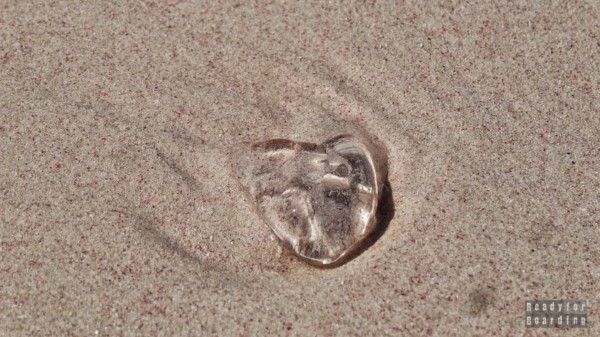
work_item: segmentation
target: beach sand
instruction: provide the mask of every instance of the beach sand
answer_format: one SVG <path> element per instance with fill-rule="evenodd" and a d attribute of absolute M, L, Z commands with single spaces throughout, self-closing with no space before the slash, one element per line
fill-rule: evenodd
<path fill-rule="evenodd" d="M 276 4 L 235 2 L 207 4 L 170 0 L 138 3 L 2 1 L 0 12 L 0 336 L 279 336 L 600 336 L 600 245 L 600 56 L 598 2 L 513 3 L 429 1 L 391 5 L 364 3 L 331 4 L 295 2 Z M 390 216 L 377 240 L 353 260 L 334 269 L 313 268 L 284 251 L 241 191 L 230 164 L 241 143 L 277 138 L 319 142 L 350 127 L 360 127 L 381 141 L 389 151 Z M 535 299 L 587 299 L 590 328 L 566 330 L 525 328 L 525 301 Z"/>

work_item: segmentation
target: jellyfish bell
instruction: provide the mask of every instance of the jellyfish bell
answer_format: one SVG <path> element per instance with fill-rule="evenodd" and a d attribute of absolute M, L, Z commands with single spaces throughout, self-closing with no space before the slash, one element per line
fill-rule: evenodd
<path fill-rule="evenodd" d="M 239 180 L 261 216 L 282 244 L 295 254 L 309 263 L 321 266 L 336 265 L 345 260 L 364 243 L 377 226 L 377 211 L 387 175 L 387 157 L 384 148 L 376 142 L 361 134 L 341 134 L 319 144 L 281 139 L 274 139 L 256 143 L 244 149 L 237 157 L 236 169 Z"/>

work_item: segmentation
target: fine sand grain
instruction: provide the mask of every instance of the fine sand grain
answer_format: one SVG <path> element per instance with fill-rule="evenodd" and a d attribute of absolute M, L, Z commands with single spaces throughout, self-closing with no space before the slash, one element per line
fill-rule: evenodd
<path fill-rule="evenodd" d="M 22 1 L 0 0 L 0 336 L 500 336 L 600 336 L 600 31 L 599 1 L 452 2 L 424 1 L 395 4 L 302 2 L 275 3 L 159 1 Z M 268 228 L 242 195 L 229 164 L 240 143 L 276 138 L 316 142 L 350 125 L 362 128 L 379 139 L 388 150 L 393 217 L 377 241 L 350 262 L 333 269 L 312 268 L 282 250 Z M 591 329 L 525 329 L 525 301 L 532 299 L 587 299 Z"/>

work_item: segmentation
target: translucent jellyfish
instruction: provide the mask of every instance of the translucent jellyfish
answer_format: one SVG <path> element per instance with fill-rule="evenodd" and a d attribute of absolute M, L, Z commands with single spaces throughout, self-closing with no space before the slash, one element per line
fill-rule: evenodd
<path fill-rule="evenodd" d="M 283 245 L 300 257 L 313 264 L 324 266 L 336 264 L 344 260 L 361 245 L 377 226 L 377 211 L 387 174 L 387 158 L 383 148 L 368 137 L 344 134 L 332 138 L 320 144 L 301 142 L 284 139 L 274 139 L 256 143 L 240 153 L 237 159 L 236 172 L 250 199 L 255 203 L 256 209 Z"/>

